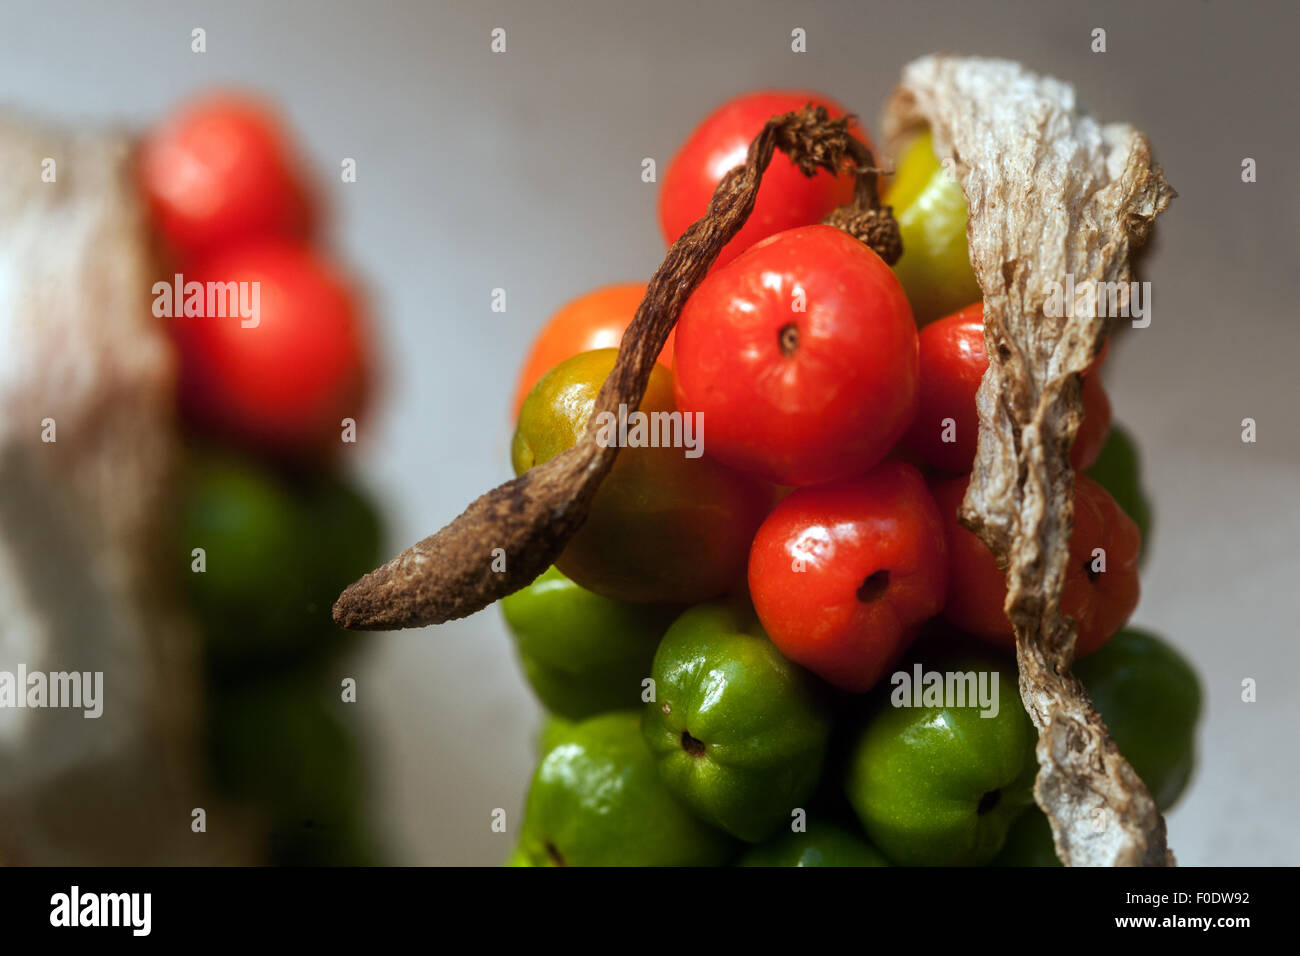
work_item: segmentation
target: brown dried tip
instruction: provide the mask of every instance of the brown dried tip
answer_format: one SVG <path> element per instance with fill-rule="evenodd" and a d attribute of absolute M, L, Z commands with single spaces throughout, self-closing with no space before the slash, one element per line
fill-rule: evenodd
<path fill-rule="evenodd" d="M 835 210 L 823 220 L 824 224 L 833 226 L 846 232 L 868 245 L 890 266 L 894 265 L 902 255 L 903 246 L 898 224 L 889 206 L 876 209 L 859 209 L 852 207 L 842 207 Z"/>
<path fill-rule="evenodd" d="M 442 623 L 471 614 L 485 606 L 481 596 L 500 590 L 502 596 L 526 586 L 552 563 L 585 518 L 591 497 L 614 458 L 598 457 L 596 443 L 584 443 L 573 450 L 578 453 L 558 456 L 479 497 L 447 527 L 410 548 L 345 589 L 333 608 L 333 617 L 337 624 L 352 630 L 374 630 Z"/>
<path fill-rule="evenodd" d="M 613 464 L 619 448 L 599 445 L 590 426 L 579 444 L 478 498 L 453 522 L 348 587 L 333 606 L 334 621 L 349 629 L 392 629 L 430 625 L 464 617 L 527 585 L 553 562 L 585 520 L 594 494 Z M 750 216 L 763 173 L 779 147 L 809 176 L 822 169 L 838 173 L 852 167 L 856 172 L 854 207 L 862 213 L 878 209 L 875 161 L 861 141 L 850 135 L 852 116 L 830 120 L 824 107 L 809 107 L 771 119 L 751 144 L 744 164 L 731 170 L 719 183 L 705 216 L 692 225 L 669 249 L 621 343 L 616 365 L 597 396 L 591 421 L 602 411 L 615 412 L 620 404 L 638 407 L 654 363 L 687 299 L 725 246 Z M 877 211 L 873 235 L 885 236 L 888 211 Z"/>

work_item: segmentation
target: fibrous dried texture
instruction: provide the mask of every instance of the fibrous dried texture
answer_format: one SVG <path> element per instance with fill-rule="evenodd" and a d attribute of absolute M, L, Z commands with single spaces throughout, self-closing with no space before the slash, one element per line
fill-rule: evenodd
<path fill-rule="evenodd" d="M 551 565 L 584 522 L 597 489 L 612 467 L 618 447 L 598 444 L 591 424 L 582 439 L 572 448 L 477 498 L 451 523 L 348 587 L 334 605 L 334 620 L 350 629 L 392 629 L 437 624 L 469 615 L 528 584 Z M 809 177 L 822 169 L 839 172 L 850 166 L 856 172 L 854 200 L 840 226 L 874 247 L 889 263 L 902 251 L 896 224 L 877 199 L 875 160 L 862 142 L 851 135 L 849 118 L 830 119 L 825 108 L 811 106 L 771 119 L 749 147 L 745 163 L 730 170 L 719 183 L 705 215 L 675 241 L 649 283 L 644 298 L 622 340 L 616 364 L 598 394 L 590 421 L 597 422 L 601 413 L 639 406 L 657 357 L 686 300 L 752 210 L 762 176 L 777 149 L 784 151 Z"/>
<path fill-rule="evenodd" d="M 1051 821 L 1058 855 L 1069 865 L 1171 865 L 1163 819 L 1145 786 L 1118 752 L 1078 680 L 1070 674 L 1076 631 L 1059 609 L 1067 562 L 1073 500 L 1069 450 L 1082 417 L 1079 374 L 1101 350 L 1107 322 L 1092 305 L 1107 298 L 1084 293 L 1090 283 L 1127 283 L 1131 277 L 1131 254 L 1146 238 L 1154 218 L 1175 195 L 1152 159 L 1146 136 L 1126 125 L 1102 125 L 1076 113 L 1072 88 L 1004 61 L 931 55 L 910 64 L 886 111 L 885 136 L 895 147 L 921 127 L 930 127 L 937 154 L 950 159 L 968 202 L 970 257 L 984 296 L 985 334 L 990 363 L 977 397 L 980 427 L 977 461 L 960 517 L 1007 564 L 1009 616 L 1015 627 L 1022 699 L 1039 732 L 1036 799 Z M 1071 276 L 1078 294 L 1070 309 L 1044 308 Z"/>
<path fill-rule="evenodd" d="M 192 629 L 176 596 L 180 556 L 168 538 L 170 485 L 176 442 L 172 359 L 162 324 L 151 313 L 147 240 L 130 170 L 129 143 L 124 136 L 54 132 L 0 119 L 0 323 L 0 672 L 103 672 L 102 717 L 88 720 L 76 709 L 0 709 L 0 857 L 13 864 L 144 864 L 238 860 L 241 842 L 234 826 L 217 838 L 190 832 L 191 809 L 213 806 L 198 794 L 197 751 L 198 666 Z"/>

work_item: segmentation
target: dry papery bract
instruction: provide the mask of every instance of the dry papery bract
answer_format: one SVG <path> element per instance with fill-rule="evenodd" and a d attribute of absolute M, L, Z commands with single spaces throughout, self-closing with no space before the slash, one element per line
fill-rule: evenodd
<path fill-rule="evenodd" d="M 968 204 L 971 263 L 982 290 L 989 366 L 978 393 L 979 439 L 976 463 L 960 518 L 981 537 L 1008 570 L 1007 612 L 1015 627 L 1022 699 L 1039 732 L 1036 799 L 1051 821 L 1057 854 L 1073 866 L 1172 865 L 1163 818 L 1144 784 L 1120 754 L 1080 683 L 1070 672 L 1075 640 L 1074 625 L 1059 614 L 1072 526 L 1073 481 L 1068 452 L 1083 416 L 1079 375 L 1100 351 L 1108 330 L 1094 303 L 1080 298 L 1071 310 L 1044 309 L 1044 304 L 1071 275 L 1077 289 L 1089 282 L 1129 282 L 1132 255 L 1175 194 L 1166 182 L 1144 135 L 1126 124 L 1102 125 L 1076 112 L 1073 88 L 1005 61 L 931 55 L 909 64 L 885 111 L 884 136 L 895 147 L 928 126 L 937 152 L 959 178 Z"/>

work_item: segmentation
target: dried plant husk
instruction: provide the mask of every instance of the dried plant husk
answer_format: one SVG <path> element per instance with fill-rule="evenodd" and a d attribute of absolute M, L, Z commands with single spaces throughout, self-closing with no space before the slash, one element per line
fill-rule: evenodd
<path fill-rule="evenodd" d="M 221 808 L 222 838 L 204 838 L 189 829 L 194 807 L 218 815 L 218 806 L 203 785 L 199 749 L 201 676 L 196 637 L 176 584 L 189 562 L 169 535 L 170 497 L 179 440 L 174 414 L 174 362 L 163 322 L 151 313 L 150 290 L 156 273 L 126 133 L 53 128 L 3 113 L 0 123 L 0 188 L 0 672 L 103 674 L 99 718 L 85 719 L 82 708 L 0 709 L 0 858 L 15 864 L 98 865 L 250 862 L 255 838 L 239 812 Z"/>
<path fill-rule="evenodd" d="M 979 443 L 973 475 L 960 517 L 1005 564 L 1008 583 L 1007 612 L 1015 628 L 1022 699 L 1039 732 L 1036 800 L 1051 822 L 1057 854 L 1068 865 L 1173 865 L 1163 819 L 1145 786 L 1119 752 L 1080 682 L 1070 673 L 1076 635 L 1073 623 L 1059 613 L 1074 506 L 1069 451 L 1082 418 L 1079 375 L 1101 350 L 1110 320 L 1095 314 L 1104 297 L 1087 296 L 1088 283 L 1129 283 L 1133 254 L 1175 194 L 1152 159 L 1147 137 L 1127 124 L 1103 125 L 1077 111 L 1072 87 L 1007 61 L 935 55 L 909 63 L 885 111 L 884 134 L 895 155 L 906 139 L 928 126 L 936 149 L 960 182 L 969 208 L 970 260 L 984 296 L 985 337 L 990 363 L 978 393 Z M 1047 305 L 1072 276 L 1077 298 L 1062 309 Z"/>

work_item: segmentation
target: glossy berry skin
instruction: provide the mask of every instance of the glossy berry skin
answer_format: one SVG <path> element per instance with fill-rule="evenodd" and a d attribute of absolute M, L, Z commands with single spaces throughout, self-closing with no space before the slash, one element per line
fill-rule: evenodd
<path fill-rule="evenodd" d="M 930 467 L 953 473 L 969 472 L 973 466 L 978 430 L 975 396 L 988 364 L 983 332 L 983 304 L 977 302 L 922 329 L 919 335 L 919 378 L 917 415 L 902 442 L 906 449 Z"/>
<path fill-rule="evenodd" d="M 782 501 L 760 527 L 750 552 L 749 583 L 753 604 L 767 633 L 784 654 L 841 689 L 866 692 L 907 648 L 919 626 L 941 610 L 947 586 L 947 555 L 942 520 L 920 474 L 904 462 L 889 461 L 859 479 L 798 490 Z"/>
<path fill-rule="evenodd" d="M 1175 804 L 1188 783 L 1195 765 L 1196 727 L 1201 710 L 1202 693 L 1199 680 L 1190 663 L 1171 645 L 1141 629 L 1127 628 L 1118 633 L 1105 647 L 1078 664 L 1075 670 L 1124 757 L 1145 782 L 1158 806 L 1165 811 Z"/>
<path fill-rule="evenodd" d="M 987 656 L 923 649 L 911 659 L 925 671 L 997 675 L 997 713 L 986 716 L 978 705 L 955 706 L 956 700 L 930 706 L 891 706 L 893 695 L 878 700 L 850 753 L 845 783 L 846 793 L 872 844 L 897 864 L 912 866 L 976 866 L 986 864 L 1001 851 L 1011 825 L 1033 804 L 1032 787 L 1037 770 L 1034 728 L 1020 701 L 1015 669 Z M 984 679 L 991 690 L 991 676 Z"/>
<path fill-rule="evenodd" d="M 563 361 L 582 352 L 618 347 L 645 294 L 646 284 L 641 281 L 604 286 L 568 302 L 553 315 L 534 340 L 517 379 L 512 408 L 513 419 L 517 418 L 528 392 L 549 370 Z M 674 332 L 670 332 L 658 360 L 669 369 L 672 365 Z"/>
<path fill-rule="evenodd" d="M 1071 451 L 1070 460 L 1072 468 L 1079 472 L 1090 468 L 1097 460 L 1109 434 L 1112 417 L 1112 408 L 1107 394 L 1100 380 L 1098 369 L 1105 356 L 1104 352 L 1083 375 L 1081 384 L 1084 418 L 1079 427 Z"/>
<path fill-rule="evenodd" d="M 702 281 L 683 309 L 678 325 L 674 359 L 674 387 L 679 409 L 704 413 L 709 454 L 728 464 L 782 485 L 810 485 L 862 474 L 885 457 L 910 424 L 915 413 L 917 373 L 917 334 L 903 290 L 883 261 L 865 245 L 834 227 L 814 225 L 771 236 Z"/>
<path fill-rule="evenodd" d="M 1077 631 L 1076 657 L 1083 657 L 1099 649 L 1124 625 L 1136 607 L 1140 593 L 1137 570 L 1140 536 L 1136 525 L 1101 486 L 1084 475 L 1075 476 L 1074 523 L 1060 613 L 1075 620 Z M 958 523 L 957 512 L 970 479 L 963 477 L 933 482 L 931 488 L 946 529 L 950 563 L 949 592 L 942 616 L 952 625 L 993 645 L 1015 649 L 1014 630 L 1004 611 L 1007 589 L 1004 573 L 998 568 L 995 558 L 979 538 Z M 1094 550 L 1105 549 L 1105 572 L 1094 571 Z"/>
<path fill-rule="evenodd" d="M 529 786 L 519 844 L 511 865 L 552 866 L 719 866 L 735 854 L 735 843 L 722 832 L 706 825 L 683 806 L 660 780 L 654 759 L 641 737 L 639 712 L 629 709 L 599 715 L 572 725 L 554 738 L 553 746 L 543 755 Z"/>
<path fill-rule="evenodd" d="M 1154 520 L 1152 505 L 1144 484 L 1138 446 L 1132 434 L 1117 422 L 1110 430 L 1096 460 L 1088 472 L 1088 476 L 1103 486 L 1112 496 L 1123 511 L 1134 519 L 1142 535 L 1142 559 L 1149 552 Z"/>
<path fill-rule="evenodd" d="M 998 867 L 1062 867 L 1061 861 L 1056 856 L 1050 824 L 1044 814 L 1034 805 L 1024 811 L 1009 829 L 1002 849 L 988 865 Z"/>
<path fill-rule="evenodd" d="M 691 604 L 722 595 L 743 580 L 753 533 L 771 506 L 771 488 L 714 460 L 707 451 L 710 440 L 708 430 L 702 431 L 704 455 L 690 459 L 680 447 L 624 447 L 595 496 L 587 518 L 555 563 L 564 574 L 585 589 L 610 598 L 638 603 Z M 617 350 L 605 349 L 575 355 L 547 373 L 529 394 L 520 415 L 512 445 L 512 464 L 517 476 L 574 446 L 583 437 L 602 384 L 615 366 Z M 647 415 L 674 412 L 671 372 L 656 363 L 639 406 Z"/>
<path fill-rule="evenodd" d="M 359 302 L 353 290 L 333 265 L 304 245 L 285 240 L 268 240 L 234 247 L 197 263 L 185 273 L 185 281 L 258 284 L 260 304 L 256 324 L 245 327 L 240 316 L 175 315 L 170 326 L 181 357 L 181 406 L 187 420 L 202 429 L 279 456 L 317 458 L 341 446 L 343 418 L 358 419 L 363 411 L 369 369 Z"/>
<path fill-rule="evenodd" d="M 844 115 L 845 111 L 838 103 L 813 91 L 755 92 L 730 100 L 709 115 L 685 142 L 665 174 L 659 198 L 659 216 L 665 239 L 670 244 L 704 214 L 719 181 L 731 168 L 743 164 L 751 142 L 771 117 L 802 108 L 809 103 L 826 106 L 832 118 Z M 751 215 L 734 238 L 724 247 L 713 266 L 717 269 L 760 240 L 781 231 L 820 222 L 830 211 L 852 200 L 853 180 L 849 173 L 834 175 L 822 170 L 809 179 L 782 153 L 777 151 L 764 175 Z M 853 134 L 867 141 L 857 129 Z"/>
<path fill-rule="evenodd" d="M 792 811 L 805 805 L 820 780 L 831 727 L 822 689 L 808 673 L 785 658 L 760 629 L 746 601 L 712 602 L 689 609 L 668 629 L 653 657 L 654 699 L 644 705 L 641 730 L 649 751 L 654 755 L 660 778 L 672 793 L 700 819 L 751 843 L 765 840 L 790 823 Z"/>
<path fill-rule="evenodd" d="M 1130 627 L 1120 632 L 1101 650 L 1078 663 L 1073 672 L 1082 681 L 1119 750 L 1146 785 L 1160 810 L 1169 811 L 1183 792 L 1194 770 L 1196 745 L 1195 732 L 1201 708 L 1201 687 L 1193 667 L 1176 649 L 1150 633 Z M 1008 866 L 1059 866 L 1047 818 L 1035 807 L 1026 812 L 1012 828 L 1002 851 L 991 865 Z"/>
<path fill-rule="evenodd" d="M 967 236 L 968 211 L 965 198 L 957 178 L 942 166 L 934 151 L 930 134 L 926 132 L 907 145 L 898 160 L 896 174 L 884 200 L 893 209 L 905 252 L 893 268 L 908 295 L 918 326 L 922 327 L 981 297 L 981 291 L 970 264 Z"/>
<path fill-rule="evenodd" d="M 643 679 L 649 674 L 657 645 L 679 609 L 623 603 L 586 591 L 553 566 L 524 588 L 500 600 L 500 606 L 519 655 L 521 670 L 548 713 L 575 721 L 599 713 L 640 705 Z"/>
<path fill-rule="evenodd" d="M 144 139 L 139 156 L 138 174 L 155 223 L 171 250 L 186 259 L 246 240 L 270 236 L 302 237 L 309 231 L 311 211 L 305 187 L 294 172 L 295 160 L 281 120 L 269 106 L 250 96 L 220 92 L 193 101 L 162 122 Z"/>
<path fill-rule="evenodd" d="M 835 823 L 817 819 L 808 821 L 806 832 L 795 832 L 787 829 L 769 841 L 748 851 L 735 865 L 743 867 L 840 867 L 889 866 L 888 861 L 859 835 Z"/>
<path fill-rule="evenodd" d="M 923 328 L 919 334 L 919 391 L 917 415 L 903 440 L 905 449 L 932 468 L 955 474 L 970 472 L 975 461 L 978 431 L 975 397 L 988 363 L 983 331 L 983 307 L 980 301 Z M 1094 463 L 1107 437 L 1111 421 L 1111 407 L 1097 371 L 1104 358 L 1104 351 L 1083 376 L 1082 389 L 1084 416 L 1071 451 L 1071 467 L 1084 471 Z"/>

